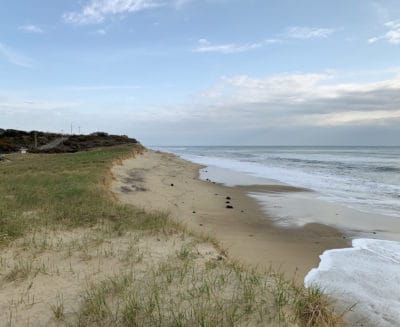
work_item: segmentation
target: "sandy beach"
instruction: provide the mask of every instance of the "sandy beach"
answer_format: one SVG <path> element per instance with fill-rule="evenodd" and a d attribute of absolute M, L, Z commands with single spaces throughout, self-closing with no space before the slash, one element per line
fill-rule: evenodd
<path fill-rule="evenodd" d="M 300 189 L 283 185 L 252 185 L 229 187 L 210 181 L 203 181 L 198 178 L 200 166 L 184 160 L 170 154 L 149 150 L 131 159 L 127 159 L 120 165 L 113 168 L 114 183 L 111 188 L 116 197 L 125 203 L 134 205 L 149 210 L 157 210 L 169 212 L 172 217 L 197 232 L 203 232 L 216 238 L 227 251 L 231 258 L 263 268 L 271 267 L 284 273 L 290 278 L 295 276 L 301 282 L 307 272 L 319 264 L 319 255 L 328 249 L 348 247 L 349 243 L 345 236 L 337 229 L 320 224 L 313 223 L 297 228 L 282 228 L 273 224 L 273 217 L 266 215 L 256 200 L 247 195 L 251 192 L 275 193 L 305 191 Z"/>

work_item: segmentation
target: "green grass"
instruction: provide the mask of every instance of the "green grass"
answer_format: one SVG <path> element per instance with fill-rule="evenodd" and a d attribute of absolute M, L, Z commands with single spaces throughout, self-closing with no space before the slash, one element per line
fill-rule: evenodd
<path fill-rule="evenodd" d="M 111 222 L 115 232 L 122 232 L 129 228 L 138 229 L 159 229 L 164 227 L 168 222 L 167 216 L 160 213 L 146 213 L 142 210 L 116 203 L 106 191 L 100 192 L 99 188 L 106 186 L 108 179 L 108 171 L 113 161 L 132 154 L 132 147 L 123 146 L 70 154 L 50 154 L 44 155 L 32 154 L 7 156 L 12 160 L 0 164 L 0 241 L 5 242 L 19 237 L 36 228 L 46 226 L 64 226 L 68 228 L 94 225 L 102 221 Z"/>
<path fill-rule="evenodd" d="M 178 252 L 147 273 L 142 275 L 129 272 L 111 277 L 96 284 L 90 285 L 83 296 L 83 304 L 78 314 L 77 326 L 277 326 L 340 326 L 341 317 L 336 315 L 325 297 L 318 290 L 300 288 L 285 280 L 279 275 L 268 272 L 263 273 L 237 264 L 213 259 L 205 263 L 195 258 L 191 250 L 189 255 L 182 256 L 182 252 Z M 189 248 L 185 246 L 183 252 L 188 252 Z"/>
<path fill-rule="evenodd" d="M 55 320 L 60 321 L 64 320 L 65 316 L 64 309 L 64 302 L 62 294 L 58 294 L 54 305 L 53 303 L 50 307 L 52 312 L 55 319 Z"/>

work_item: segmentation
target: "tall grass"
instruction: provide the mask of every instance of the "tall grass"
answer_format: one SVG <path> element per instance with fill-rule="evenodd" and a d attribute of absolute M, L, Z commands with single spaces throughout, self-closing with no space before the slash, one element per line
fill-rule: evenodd
<path fill-rule="evenodd" d="M 181 256 L 189 251 L 187 247 L 168 258 L 146 274 L 131 272 L 114 276 L 88 287 L 83 297 L 83 304 L 78 314 L 78 326 L 311 326 L 320 326 L 331 327 L 340 325 L 341 317 L 335 313 L 323 294 L 315 289 L 298 288 L 278 275 L 271 273 L 263 273 L 234 263 L 212 260 L 205 262 L 199 260 L 192 251 L 187 255 Z"/>

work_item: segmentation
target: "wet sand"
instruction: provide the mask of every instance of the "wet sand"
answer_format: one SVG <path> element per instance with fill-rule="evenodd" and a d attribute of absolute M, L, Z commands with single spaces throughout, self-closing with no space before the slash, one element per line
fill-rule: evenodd
<path fill-rule="evenodd" d="M 314 192 L 303 192 L 277 193 L 267 197 L 262 193 L 254 192 L 250 195 L 256 198 L 266 211 L 270 212 L 273 217 L 279 217 L 277 223 L 282 226 L 296 226 L 300 227 L 308 223 L 318 223 L 334 227 L 344 231 L 349 238 L 367 238 L 400 241 L 400 222 L 399 218 L 370 212 L 362 212 L 337 203 L 329 202 L 319 198 L 319 194 Z"/>
<path fill-rule="evenodd" d="M 350 243 L 340 230 L 318 223 L 312 223 L 296 228 L 288 228 L 280 227 L 273 223 L 275 218 L 266 214 L 256 199 L 249 197 L 248 193 L 255 192 L 267 194 L 302 192 L 306 191 L 286 185 L 250 185 L 229 187 L 210 181 L 199 180 L 199 170 L 202 166 L 180 159 L 174 155 L 149 150 L 133 158 L 125 160 L 122 165 L 115 166 L 112 171 L 115 179 L 112 185 L 112 191 L 122 202 L 141 207 L 147 210 L 159 210 L 169 212 L 173 218 L 185 224 L 194 231 L 207 233 L 215 237 L 227 251 L 229 256 L 246 264 L 251 264 L 263 268 L 271 267 L 284 273 L 290 278 L 294 276 L 301 282 L 309 270 L 319 265 L 319 255 L 328 249 L 348 247 Z"/>

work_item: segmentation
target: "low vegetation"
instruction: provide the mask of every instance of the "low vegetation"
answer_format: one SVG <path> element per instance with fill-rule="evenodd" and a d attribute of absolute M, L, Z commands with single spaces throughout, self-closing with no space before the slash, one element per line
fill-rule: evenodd
<path fill-rule="evenodd" d="M 113 276 L 89 287 L 83 297 L 83 303 L 78 315 L 78 324 L 82 326 L 246 326 L 286 326 L 290 325 L 311 326 L 339 326 L 342 318 L 336 315 L 323 295 L 319 293 L 315 298 L 309 296 L 312 291 L 297 287 L 284 279 L 281 275 L 270 272 L 261 273 L 238 264 L 212 259 L 205 261 L 195 255 L 183 258 L 179 255 L 169 257 L 144 275 L 136 274 L 131 271 L 117 276 Z"/>
<path fill-rule="evenodd" d="M 113 222 L 115 230 L 124 230 L 128 227 L 138 229 L 149 229 L 162 228 L 166 221 L 164 215 L 144 213 L 144 211 L 118 204 L 111 198 L 107 191 L 100 191 L 99 188 L 105 188 L 110 180 L 107 170 L 114 161 L 129 154 L 129 147 L 114 147 L 107 150 L 96 150 L 71 154 L 46 154 L 38 155 L 32 154 L 7 156 L 10 160 L 0 165 L 0 195 L 2 199 L 0 203 L 0 241 L 5 242 L 13 239 L 42 226 L 62 226 L 71 228 L 85 226 L 91 226 L 103 221 Z"/>
<path fill-rule="evenodd" d="M 262 272 L 234 262 L 206 238 L 194 235 L 162 213 L 156 212 L 151 213 L 116 202 L 107 190 L 112 178 L 109 174 L 110 165 L 133 154 L 132 145 L 68 154 L 43 154 L 9 155 L 8 160 L 0 163 L 0 288 L 0 318 L 10 326 L 35 324 L 34 319 L 44 325 L 91 326 L 262 326 L 341 326 L 341 316 L 336 313 L 328 298 L 316 289 L 306 289 L 271 271 Z M 141 151 L 140 146 L 135 146 L 136 151 Z"/>
<path fill-rule="evenodd" d="M 0 153 L 9 153 L 17 151 L 22 147 L 26 148 L 30 148 L 34 146 L 35 142 L 35 134 L 36 136 L 36 141 L 38 146 L 44 145 L 54 139 L 61 136 L 61 134 L 51 133 L 47 133 L 35 131 L 29 132 L 10 129 L 6 130 L 0 128 Z"/>
<path fill-rule="evenodd" d="M 138 144 L 137 140 L 126 136 L 116 135 L 112 135 L 102 132 L 97 132 L 87 135 L 75 135 L 43 132 L 39 131 L 32 131 L 28 132 L 24 131 L 9 129 L 5 130 L 0 128 L 0 154 L 4 154 L 16 152 L 23 148 L 26 151 L 34 153 L 72 153 L 80 151 L 84 151 L 101 147 L 105 147 L 131 144 Z"/>

